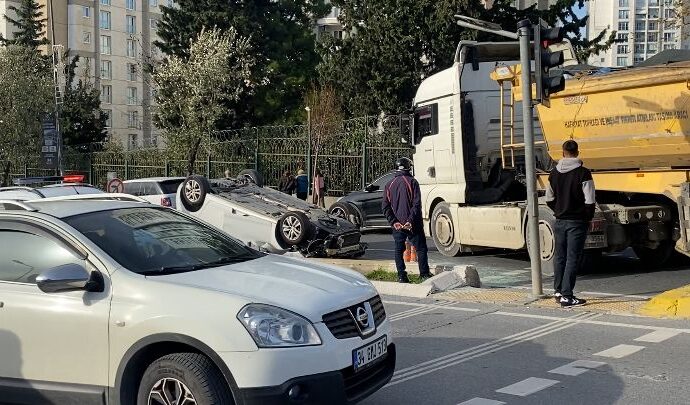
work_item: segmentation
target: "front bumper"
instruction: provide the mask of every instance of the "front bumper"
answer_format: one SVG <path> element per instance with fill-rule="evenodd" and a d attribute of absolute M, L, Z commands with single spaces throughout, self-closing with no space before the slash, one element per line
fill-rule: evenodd
<path fill-rule="evenodd" d="M 395 370 L 396 358 L 396 348 L 392 342 L 388 347 L 387 355 L 381 361 L 362 371 L 355 373 L 352 366 L 336 371 L 294 378 L 278 386 L 268 387 L 238 389 L 235 399 L 238 405 L 280 405 L 284 404 L 309 405 L 327 404 L 332 405 L 347 405 L 359 402 L 371 395 L 389 382 Z M 289 391 L 297 386 L 300 393 L 294 398 L 290 398 Z"/>

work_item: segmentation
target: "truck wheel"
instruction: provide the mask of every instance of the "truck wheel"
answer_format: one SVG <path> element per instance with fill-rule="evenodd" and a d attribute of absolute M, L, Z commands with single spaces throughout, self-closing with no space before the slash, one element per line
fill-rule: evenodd
<path fill-rule="evenodd" d="M 240 172 L 238 176 L 239 179 L 244 179 L 248 178 L 249 179 L 259 187 L 263 187 L 264 185 L 263 177 L 261 175 L 257 170 L 253 169 L 245 169 Z"/>
<path fill-rule="evenodd" d="M 454 227 L 453 220 L 449 205 L 444 202 L 437 204 L 433 212 L 431 220 L 432 232 L 432 237 L 437 250 L 445 256 L 452 257 L 458 256 L 462 250 L 462 245 L 456 242 L 456 235 L 457 231 Z"/>
<path fill-rule="evenodd" d="M 139 388 L 137 398 L 137 405 L 178 405 L 186 404 L 209 405 L 230 405 L 234 403 L 232 396 L 225 380 L 212 362 L 205 356 L 195 353 L 174 353 L 162 357 L 151 363 L 144 373 Z"/>
<path fill-rule="evenodd" d="M 291 211 L 286 213 L 279 219 L 278 224 L 279 233 L 283 241 L 289 246 L 293 246 L 298 245 L 307 240 L 311 233 L 312 224 L 309 219 L 304 213 L 297 211 Z"/>
<path fill-rule="evenodd" d="M 556 219 L 551 210 L 547 207 L 539 207 L 539 232 L 540 248 L 541 268 L 543 274 L 552 275 L 554 274 L 555 262 L 555 252 L 556 248 L 555 239 L 555 225 Z M 529 234 L 526 228 L 525 237 L 527 242 L 528 254 L 530 253 L 530 247 Z"/>
<path fill-rule="evenodd" d="M 351 222 L 358 227 L 362 225 L 361 219 L 358 213 L 347 203 L 339 202 L 335 202 L 329 209 L 329 214 L 331 215 Z"/>
<path fill-rule="evenodd" d="M 660 243 L 658 247 L 654 249 L 646 248 L 648 247 L 637 246 L 633 247 L 633 250 L 642 263 L 646 266 L 657 268 L 661 267 L 669 263 L 674 256 L 675 248 L 673 242 L 665 241 Z"/>
<path fill-rule="evenodd" d="M 191 212 L 195 212 L 201 209 L 205 200 L 206 195 L 210 192 L 211 188 L 206 178 L 202 176 L 192 175 L 185 180 L 181 189 L 180 190 L 180 199 L 185 209 Z"/>

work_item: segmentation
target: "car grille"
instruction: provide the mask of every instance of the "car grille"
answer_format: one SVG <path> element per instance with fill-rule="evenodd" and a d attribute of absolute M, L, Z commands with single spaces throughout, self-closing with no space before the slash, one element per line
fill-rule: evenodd
<path fill-rule="evenodd" d="M 363 302 L 351 307 L 329 313 L 322 317 L 323 321 L 334 336 L 338 339 L 345 339 L 360 336 L 359 330 L 352 314 L 355 313 L 357 307 L 363 305 Z M 386 316 L 385 309 L 380 297 L 377 296 L 367 301 L 371 305 L 374 316 L 375 326 L 377 327 L 385 320 Z"/>

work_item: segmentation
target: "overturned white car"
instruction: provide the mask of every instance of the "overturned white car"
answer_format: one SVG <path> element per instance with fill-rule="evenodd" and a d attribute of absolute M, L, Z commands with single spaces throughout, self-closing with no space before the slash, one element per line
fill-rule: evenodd
<path fill-rule="evenodd" d="M 361 234 L 357 227 L 348 221 L 330 215 L 324 210 L 291 196 L 272 189 L 262 187 L 257 174 L 252 172 L 240 175 L 237 179 L 221 179 L 209 180 L 201 176 L 190 176 L 180 186 L 176 195 L 177 209 L 187 213 L 222 230 L 249 245 L 273 253 L 282 253 L 288 251 L 296 251 L 307 257 L 360 257 L 365 253 L 366 244 L 360 242 Z"/>

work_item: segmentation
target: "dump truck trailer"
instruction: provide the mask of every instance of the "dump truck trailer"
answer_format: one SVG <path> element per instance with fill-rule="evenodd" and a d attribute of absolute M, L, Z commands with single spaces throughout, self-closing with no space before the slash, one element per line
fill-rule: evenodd
<path fill-rule="evenodd" d="M 690 64 L 677 64 L 589 76 L 573 77 L 566 81 L 566 90 L 551 96 L 551 109 L 539 106 L 535 115 L 536 161 L 541 191 L 545 189 L 549 170 L 561 156 L 561 145 L 565 140 L 574 139 L 580 144 L 581 157 L 593 173 L 597 190 L 597 212 L 590 226 L 586 245 L 589 255 L 620 251 L 631 246 L 642 260 L 656 264 L 666 261 L 677 251 L 688 254 L 688 234 L 690 226 L 690 117 Z M 415 175 L 420 182 L 425 228 L 440 252 L 449 256 L 489 248 L 526 249 L 526 192 L 524 184 L 525 157 L 522 126 L 519 48 L 518 43 L 492 43 L 460 42 L 453 66 L 424 80 L 415 96 L 413 134 Z M 540 230 L 542 266 L 545 272 L 552 271 L 555 248 L 553 212 L 540 200 Z"/>

